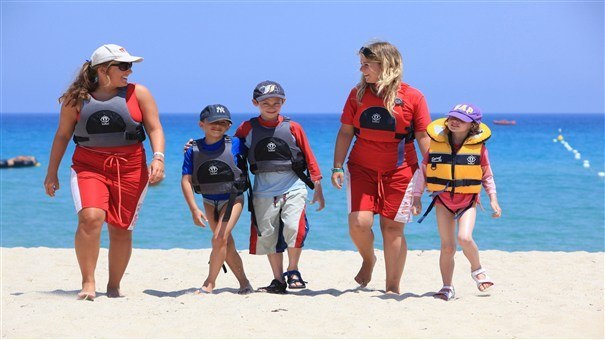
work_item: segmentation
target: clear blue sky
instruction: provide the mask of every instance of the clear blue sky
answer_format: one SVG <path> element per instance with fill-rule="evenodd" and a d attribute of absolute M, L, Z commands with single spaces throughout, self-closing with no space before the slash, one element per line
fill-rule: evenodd
<path fill-rule="evenodd" d="M 546 113 L 604 112 L 604 1 L 548 2 L 472 2 L 468 1 L 358 2 L 343 1 L 285 2 L 254 1 L 220 2 L 27 2 L 2 0 L 1 112 L 58 112 L 57 98 L 71 82 L 78 68 L 100 44 L 114 43 L 124 46 L 132 54 L 144 57 L 145 61 L 135 66 L 131 81 L 146 85 L 153 93 L 162 113 L 198 112 L 208 103 L 223 103 L 236 113 L 254 112 L 250 100 L 254 84 L 266 79 L 276 80 L 284 86 L 289 101 L 284 108 L 285 113 L 340 112 L 349 91 L 359 79 L 357 50 L 365 42 L 374 38 L 386 40 L 398 46 L 404 58 L 404 80 L 424 92 L 432 113 L 442 113 L 457 102 L 468 101 L 476 103 L 487 113 Z"/>

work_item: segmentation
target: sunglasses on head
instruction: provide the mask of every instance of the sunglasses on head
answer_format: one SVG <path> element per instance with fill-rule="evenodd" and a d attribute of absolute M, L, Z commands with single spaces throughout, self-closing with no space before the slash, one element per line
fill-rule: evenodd
<path fill-rule="evenodd" d="M 113 66 L 115 66 L 119 68 L 119 70 L 124 71 L 130 70 L 132 67 L 132 62 L 118 62 L 120 63 L 115 63 L 110 65 L 110 67 Z"/>
<path fill-rule="evenodd" d="M 363 55 L 367 58 L 376 58 L 376 55 L 368 48 L 364 46 L 360 48 L 359 53 Z"/>

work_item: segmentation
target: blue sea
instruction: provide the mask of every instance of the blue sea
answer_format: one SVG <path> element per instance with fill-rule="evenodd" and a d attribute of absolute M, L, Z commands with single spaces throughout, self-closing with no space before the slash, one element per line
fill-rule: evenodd
<path fill-rule="evenodd" d="M 479 211 L 474 236 L 480 249 L 495 249 L 509 251 L 604 251 L 604 178 L 597 175 L 604 170 L 604 114 L 527 114 L 507 115 L 487 114 L 483 120 L 492 128 L 493 134 L 488 146 L 503 215 L 499 220 L 491 218 L 488 198 L 483 193 L 482 201 L 487 211 Z M 69 187 L 69 177 L 73 142 L 68 148 L 58 173 L 62 188 L 53 199 L 44 194 L 43 184 L 51 145 L 58 121 L 58 114 L 16 114 L 2 113 L 1 118 L 1 159 L 20 155 L 33 155 L 43 164 L 39 167 L 12 169 L 0 169 L 1 189 L 1 247 L 37 247 L 72 248 L 77 219 Z M 200 137 L 196 114 L 165 114 L 161 117 L 166 137 L 166 179 L 158 186 L 149 188 L 134 234 L 134 248 L 211 248 L 211 231 L 193 225 L 189 211 L 181 193 L 180 185 L 183 144 L 191 137 Z M 308 207 L 308 216 L 311 227 L 305 248 L 321 250 L 355 250 L 348 234 L 345 192 L 333 189 L 329 180 L 335 138 L 339 127 L 339 114 L 290 115 L 303 125 L 325 177 L 323 184 L 327 208 L 317 213 L 314 206 Z M 413 250 L 440 249 L 434 212 L 421 224 L 414 222 L 407 225 L 405 231 L 409 248 Z M 233 233 L 238 249 L 248 249 L 249 214 L 245 210 Z M 575 159 L 573 153 L 553 141 L 559 134 L 558 129 L 569 144 L 581 154 L 581 160 Z M 491 123 L 495 119 L 515 119 L 516 126 L 498 126 Z M 234 115 L 233 133 L 240 122 L 252 116 Z M 382 248 L 379 228 L 375 222 L 376 246 Z M 104 229 L 102 247 L 108 247 L 107 235 Z M 585 159 L 589 161 L 590 168 L 583 167 Z M 425 194 L 423 205 L 428 206 L 429 201 Z M 148 158 L 151 150 L 146 141 Z"/>

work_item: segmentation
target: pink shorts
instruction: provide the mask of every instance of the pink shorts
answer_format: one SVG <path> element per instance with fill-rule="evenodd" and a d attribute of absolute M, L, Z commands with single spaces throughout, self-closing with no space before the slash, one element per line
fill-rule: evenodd
<path fill-rule="evenodd" d="M 101 209 L 106 212 L 106 222 L 114 226 L 130 230 L 134 228 L 140 208 L 145 196 L 148 184 L 148 174 L 144 149 L 141 144 L 118 148 L 93 149 L 77 146 L 72 159 L 71 186 L 75 207 L 78 213 L 84 208 L 92 207 Z M 109 152 L 105 150 L 117 150 L 130 152 Z"/>
<path fill-rule="evenodd" d="M 392 170 L 381 172 L 363 167 L 359 165 L 350 163 L 346 165 L 345 174 L 347 186 L 348 206 L 349 213 L 359 211 L 370 211 L 398 222 L 406 223 L 412 220 L 410 211 L 413 198 L 412 192 L 413 185 L 409 185 L 417 168 L 418 170 L 418 165 L 406 166 Z"/>
<path fill-rule="evenodd" d="M 461 211 L 469 208 L 476 203 L 480 204 L 480 194 L 468 194 L 454 193 L 453 198 L 450 192 L 444 192 L 439 194 L 438 198 L 435 203 L 442 205 L 449 210 L 452 214 L 456 214 Z"/>

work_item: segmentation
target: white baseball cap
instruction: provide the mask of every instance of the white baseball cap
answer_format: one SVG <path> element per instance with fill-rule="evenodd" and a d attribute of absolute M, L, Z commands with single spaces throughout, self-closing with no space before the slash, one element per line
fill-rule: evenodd
<path fill-rule="evenodd" d="M 128 53 L 125 48 L 118 45 L 112 44 L 105 44 L 94 51 L 91 57 L 91 66 L 95 66 L 103 63 L 111 61 L 128 62 L 139 62 L 144 61 L 142 57 L 133 56 Z"/>

